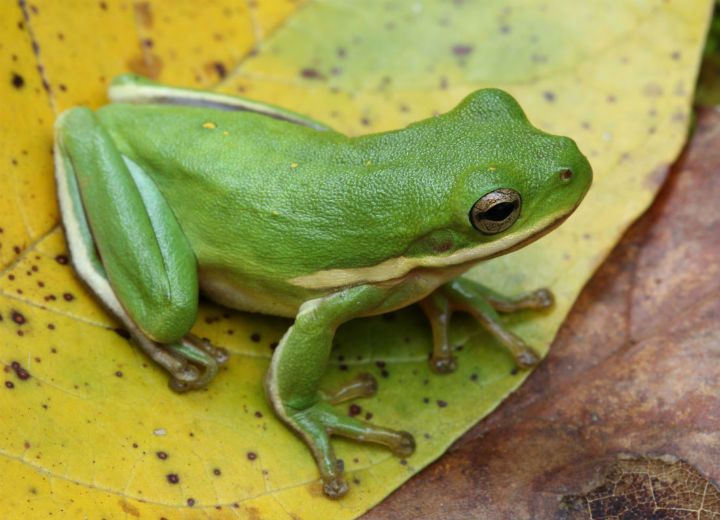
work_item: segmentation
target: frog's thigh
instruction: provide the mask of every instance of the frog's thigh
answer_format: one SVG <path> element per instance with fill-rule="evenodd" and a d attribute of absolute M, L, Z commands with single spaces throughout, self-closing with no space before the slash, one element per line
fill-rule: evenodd
<path fill-rule="evenodd" d="M 145 334 L 154 340 L 164 343 L 176 341 L 189 331 L 196 318 L 198 294 L 197 269 L 194 255 L 172 212 L 158 190 L 140 167 L 128 161 L 121 155 L 107 132 L 88 108 L 74 108 L 61 115 L 56 124 L 56 174 L 62 213 L 71 255 L 80 275 L 114 312 L 125 322 L 128 318 Z M 100 256 L 101 264 L 93 251 L 96 246 Z"/>

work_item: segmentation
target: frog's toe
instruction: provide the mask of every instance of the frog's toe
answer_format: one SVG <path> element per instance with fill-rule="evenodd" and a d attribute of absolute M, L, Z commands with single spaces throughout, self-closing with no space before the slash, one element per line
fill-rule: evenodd
<path fill-rule="evenodd" d="M 343 497 L 347 494 L 349 488 L 347 480 L 340 476 L 336 476 L 323 482 L 323 491 L 326 496 L 331 499 L 339 499 Z"/>
<path fill-rule="evenodd" d="M 403 458 L 411 456 L 415 452 L 416 446 L 415 440 L 412 434 L 406 431 L 397 431 L 398 436 L 397 443 L 392 447 L 393 455 Z"/>
<path fill-rule="evenodd" d="M 438 374 L 446 374 L 453 373 L 457 368 L 457 356 L 442 356 L 432 357 L 430 362 L 432 371 Z"/>
<path fill-rule="evenodd" d="M 515 353 L 515 357 L 517 365 L 521 368 L 529 368 L 533 367 L 538 364 L 540 360 L 540 356 L 530 347 L 526 347 Z"/>
<path fill-rule="evenodd" d="M 180 369 L 172 372 L 167 385 L 174 391 L 178 393 L 183 393 L 197 388 L 196 382 L 201 378 L 201 373 L 199 369 L 193 365 L 186 362 Z"/>
<path fill-rule="evenodd" d="M 326 401 L 331 404 L 337 404 L 358 398 L 362 398 L 374 396 L 377 392 L 378 388 L 377 380 L 370 373 L 360 373 L 356 378 L 340 387 L 333 390 L 323 392 L 323 396 Z"/>
<path fill-rule="evenodd" d="M 210 382 L 217 373 L 219 366 L 218 358 L 226 360 L 227 350 L 213 346 L 207 341 L 201 339 L 189 333 L 176 343 L 164 345 L 168 352 L 180 361 L 179 367 L 170 371 L 171 377 L 169 384 L 170 388 L 179 393 L 200 388 Z"/>
<path fill-rule="evenodd" d="M 545 288 L 541 288 L 533 292 L 532 295 L 535 302 L 534 308 L 539 309 L 544 309 L 552 307 L 555 303 L 555 299 L 553 294 L 550 290 Z"/>

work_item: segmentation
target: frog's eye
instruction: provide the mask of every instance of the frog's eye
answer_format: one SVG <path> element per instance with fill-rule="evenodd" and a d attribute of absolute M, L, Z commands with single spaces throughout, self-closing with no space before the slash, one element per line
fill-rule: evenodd
<path fill-rule="evenodd" d="M 469 214 L 469 218 L 472 225 L 480 232 L 486 234 L 494 234 L 499 233 L 507 229 L 516 221 L 520 214 L 521 206 L 521 195 L 516 191 L 509 188 L 500 188 L 485 195 L 474 204 Z"/>

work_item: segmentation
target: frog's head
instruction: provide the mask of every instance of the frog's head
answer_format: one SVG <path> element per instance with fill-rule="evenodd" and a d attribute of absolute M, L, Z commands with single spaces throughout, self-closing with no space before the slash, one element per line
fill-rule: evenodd
<path fill-rule="evenodd" d="M 542 236 L 562 223 L 576 208 L 588 190 L 592 181 L 592 167 L 571 138 L 546 134 L 532 126 L 515 100 L 503 91 L 488 89 L 475 92 L 458 106 L 456 115 L 466 121 L 462 124 L 465 142 L 477 142 L 479 151 L 473 155 L 462 175 L 457 177 L 453 199 L 454 213 L 451 226 L 455 239 L 454 250 L 468 255 L 470 260 L 492 257 L 518 248 Z"/>

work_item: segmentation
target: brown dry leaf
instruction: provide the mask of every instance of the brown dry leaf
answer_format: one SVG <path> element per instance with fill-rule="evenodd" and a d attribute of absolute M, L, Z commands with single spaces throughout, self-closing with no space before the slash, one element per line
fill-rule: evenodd
<path fill-rule="evenodd" d="M 567 518 L 558 507 L 562 496 L 589 492 L 622 454 L 676 457 L 685 461 L 713 486 L 720 480 L 720 326 L 720 233 L 720 183 L 716 172 L 720 169 L 720 112 L 706 108 L 699 113 L 695 135 L 652 209 L 634 225 L 581 295 L 545 361 L 521 389 L 488 418 L 463 437 L 445 458 L 428 468 L 363 518 L 370 519 L 416 519 L 421 512 L 423 519 L 472 518 Z M 692 518 L 717 518 L 717 507 L 701 515 L 694 509 Z M 625 516 L 584 518 L 648 518 L 629 510 Z"/>

